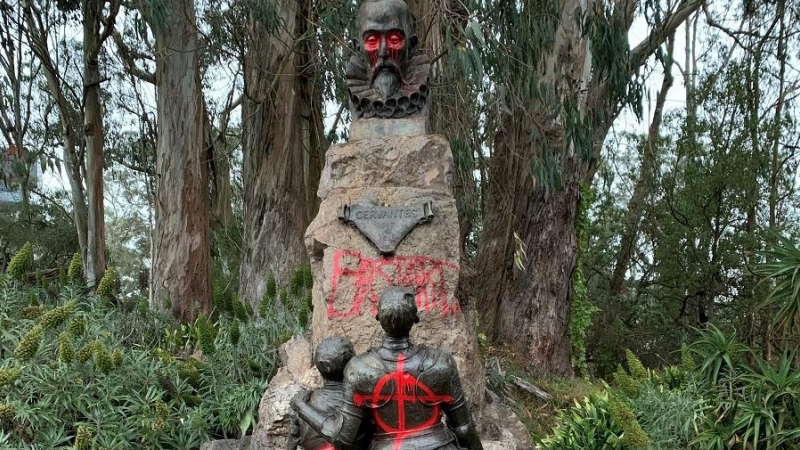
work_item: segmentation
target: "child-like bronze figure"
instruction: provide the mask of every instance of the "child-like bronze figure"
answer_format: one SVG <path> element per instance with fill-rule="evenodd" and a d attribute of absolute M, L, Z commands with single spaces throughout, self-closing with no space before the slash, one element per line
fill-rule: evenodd
<path fill-rule="evenodd" d="M 345 369 L 343 384 L 343 403 L 341 409 L 333 415 L 297 398 L 292 403 L 300 418 L 320 434 L 338 450 L 350 449 L 357 444 L 357 437 L 364 422 L 372 423 L 375 431 L 368 448 L 372 450 L 455 450 L 461 448 L 472 450 L 482 450 L 482 445 L 473 424 L 454 358 L 447 352 L 412 344 L 408 337 L 414 324 L 419 322 L 414 294 L 410 289 L 393 287 L 386 290 L 379 300 L 377 318 L 386 334 L 382 345 L 352 359 Z M 441 421 L 443 414 L 446 418 L 446 426 Z"/>
<path fill-rule="evenodd" d="M 324 415 L 332 415 L 342 408 L 342 384 L 345 367 L 355 354 L 351 343 L 348 339 L 341 337 L 332 337 L 324 340 L 316 347 L 314 354 L 314 363 L 324 379 L 324 385 L 322 389 L 311 392 L 302 391 L 297 397 Z M 293 416 L 286 450 L 297 450 L 298 446 L 304 450 L 333 450 L 334 448 L 326 439 L 310 428 L 308 424 Z M 366 422 L 357 436 L 353 450 L 367 449 L 369 437 L 369 424 Z"/>

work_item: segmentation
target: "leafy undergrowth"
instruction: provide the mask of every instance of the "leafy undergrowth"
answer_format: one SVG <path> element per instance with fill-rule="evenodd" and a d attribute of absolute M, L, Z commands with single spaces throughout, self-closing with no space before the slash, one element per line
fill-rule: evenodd
<path fill-rule="evenodd" d="M 233 296 L 215 298 L 215 318 L 200 317 L 193 325 L 176 325 L 170 318 L 148 309 L 146 302 L 121 307 L 71 281 L 41 286 L 24 286 L 10 277 L 0 275 L 0 449 L 53 449 L 72 448 L 95 449 L 193 449 L 210 439 L 242 436 L 254 428 L 260 396 L 278 365 L 277 347 L 294 333 L 302 333 L 307 325 L 307 289 L 301 275 L 290 293 L 271 292 L 262 302 L 263 316 L 259 317 Z"/>
<path fill-rule="evenodd" d="M 512 352 L 499 347 L 484 347 L 484 357 L 491 369 L 488 381 L 490 389 L 501 397 L 510 406 L 536 442 L 552 434 L 553 430 L 560 424 L 559 413 L 576 402 L 603 390 L 603 386 L 581 378 L 553 377 L 543 377 L 530 374 Z M 520 387 L 519 382 L 528 383 L 548 393 L 550 398 L 546 400 Z"/>
<path fill-rule="evenodd" d="M 793 354 L 787 353 L 769 362 L 763 361 L 750 348 L 710 325 L 698 333 L 697 342 L 682 349 L 682 364 L 658 370 L 647 369 L 631 351 L 626 352 L 626 367 L 619 366 L 611 381 L 559 378 L 532 377 L 510 356 L 494 348 L 486 352 L 490 368 L 490 387 L 510 404 L 542 450 L 683 450 L 687 449 L 710 450 L 792 450 L 800 448 L 800 369 Z M 542 389 L 552 396 L 548 401 L 521 388 L 527 383 Z"/>

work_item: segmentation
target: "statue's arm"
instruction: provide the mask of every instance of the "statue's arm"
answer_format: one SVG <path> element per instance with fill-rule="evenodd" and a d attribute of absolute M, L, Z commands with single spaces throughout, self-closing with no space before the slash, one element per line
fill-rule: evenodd
<path fill-rule="evenodd" d="M 297 416 L 292 414 L 290 423 L 289 432 L 286 449 L 289 450 L 296 450 L 300 444 L 301 440 L 301 432 Z"/>
<path fill-rule="evenodd" d="M 454 433 L 460 446 L 468 450 L 483 450 L 481 442 L 473 422 L 470 410 L 465 397 L 462 385 L 455 362 L 451 356 L 447 355 L 448 365 L 450 365 L 450 389 L 452 401 L 443 404 L 443 409 L 447 417 L 447 422 L 448 426 Z"/>
<path fill-rule="evenodd" d="M 346 450 L 354 447 L 363 415 L 361 407 L 355 405 L 353 401 L 354 389 L 346 380 L 343 386 L 343 403 L 340 410 L 330 415 L 324 415 L 305 401 L 296 398 L 292 400 L 292 407 L 297 413 L 298 417 L 306 422 L 311 428 L 335 447 L 341 450 Z"/>

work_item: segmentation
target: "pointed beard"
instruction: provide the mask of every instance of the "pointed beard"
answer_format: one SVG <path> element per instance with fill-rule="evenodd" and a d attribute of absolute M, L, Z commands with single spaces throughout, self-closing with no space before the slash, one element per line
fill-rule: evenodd
<path fill-rule="evenodd" d="M 392 97 L 395 93 L 399 91 L 401 87 L 401 80 L 397 73 L 384 70 L 379 72 L 373 81 L 373 89 L 385 99 Z"/>

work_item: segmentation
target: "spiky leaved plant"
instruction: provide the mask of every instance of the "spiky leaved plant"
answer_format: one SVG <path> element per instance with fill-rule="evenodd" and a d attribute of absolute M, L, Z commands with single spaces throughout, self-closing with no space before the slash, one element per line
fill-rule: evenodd
<path fill-rule="evenodd" d="M 74 360 L 76 355 L 74 346 L 69 335 L 65 332 L 61 332 L 58 337 L 58 360 L 64 363 L 68 363 Z"/>
<path fill-rule="evenodd" d="M 41 319 L 40 324 L 45 330 L 49 330 L 57 328 L 67 320 L 74 311 L 78 301 L 74 299 L 66 304 L 51 310 L 44 314 Z"/>
<path fill-rule="evenodd" d="M 9 422 L 15 418 L 16 414 L 16 409 L 14 405 L 9 403 L 0 403 L 0 424 L 4 421 Z"/>
<path fill-rule="evenodd" d="M 612 419 L 625 431 L 620 441 L 631 449 L 638 450 L 644 450 L 648 448 L 651 441 L 638 422 L 635 414 L 629 405 L 622 400 L 616 397 L 612 397 L 608 403 L 609 413 Z"/>
<path fill-rule="evenodd" d="M 90 429 L 84 426 L 78 426 L 76 434 L 75 445 L 75 450 L 91 450 L 92 446 L 92 441 L 93 437 L 92 433 Z"/>
<path fill-rule="evenodd" d="M 91 357 L 97 344 L 97 341 L 92 341 L 85 344 L 78 352 L 76 356 L 76 360 L 80 362 L 84 362 L 88 361 Z"/>
<path fill-rule="evenodd" d="M 93 357 L 94 356 L 95 369 L 100 372 L 107 373 L 111 371 L 114 367 L 114 363 L 110 354 L 106 346 L 98 341 L 97 341 L 94 347 Z"/>
<path fill-rule="evenodd" d="M 231 301 L 234 317 L 242 321 L 248 321 L 248 313 L 246 308 L 244 304 L 237 298 L 239 297 L 234 296 Z"/>
<path fill-rule="evenodd" d="M 124 361 L 124 356 L 121 350 L 119 349 L 115 349 L 113 350 L 111 359 L 112 359 L 113 365 L 116 369 L 122 366 Z"/>
<path fill-rule="evenodd" d="M 201 350 L 206 354 L 212 354 L 215 350 L 215 346 L 214 342 L 216 335 L 216 330 L 206 315 L 202 314 L 198 318 L 196 322 L 197 341 Z"/>
<path fill-rule="evenodd" d="M 86 330 L 86 321 L 84 317 L 80 316 L 76 316 L 71 319 L 68 326 L 68 330 L 71 335 L 75 337 L 82 337 Z"/>
<path fill-rule="evenodd" d="M 18 379 L 21 374 L 21 369 L 17 368 L 0 368 L 0 388 L 11 385 Z"/>
<path fill-rule="evenodd" d="M 691 353 L 687 344 L 683 343 L 681 347 L 681 366 L 684 371 L 688 373 L 693 373 L 697 369 L 697 365 L 692 354 Z"/>
<path fill-rule="evenodd" d="M 240 337 L 240 327 L 238 319 L 234 318 L 231 323 L 229 331 L 229 337 L 231 344 L 235 346 L 238 344 Z"/>
<path fill-rule="evenodd" d="M 648 372 L 636 355 L 628 348 L 625 353 L 626 353 L 626 360 L 630 374 L 633 378 L 641 380 L 648 378 Z"/>

